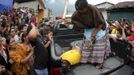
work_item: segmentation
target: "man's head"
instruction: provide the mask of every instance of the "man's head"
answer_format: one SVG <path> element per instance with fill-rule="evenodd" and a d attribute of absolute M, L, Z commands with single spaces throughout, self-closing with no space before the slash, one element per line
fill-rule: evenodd
<path fill-rule="evenodd" d="M 88 4 L 89 3 L 85 0 L 77 0 L 75 4 L 75 7 L 78 12 L 83 13 L 87 12 Z"/>

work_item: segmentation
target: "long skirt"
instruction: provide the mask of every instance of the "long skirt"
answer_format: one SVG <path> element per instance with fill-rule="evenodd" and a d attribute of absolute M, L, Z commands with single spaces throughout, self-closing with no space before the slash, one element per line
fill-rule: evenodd
<path fill-rule="evenodd" d="M 103 63 L 105 58 L 108 56 L 111 51 L 110 46 L 110 42 L 108 37 L 106 36 L 104 36 L 104 37 L 98 40 L 96 40 L 95 45 L 94 43 L 92 48 L 89 47 L 89 46 L 91 43 L 92 42 L 88 39 L 84 39 L 83 42 L 82 50 L 81 53 L 82 51 L 81 63 L 88 63 L 86 62 L 95 63 Z"/>

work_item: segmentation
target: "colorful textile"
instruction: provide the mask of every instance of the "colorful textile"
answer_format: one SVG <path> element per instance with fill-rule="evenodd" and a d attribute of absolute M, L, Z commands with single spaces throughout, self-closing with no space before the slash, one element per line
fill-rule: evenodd
<path fill-rule="evenodd" d="M 12 68 L 13 72 L 14 72 L 18 75 L 28 75 L 28 73 L 29 67 L 27 63 L 21 63 L 21 59 L 22 60 L 27 56 L 28 52 L 26 48 L 25 49 L 24 45 L 16 45 L 15 50 L 10 50 L 10 54 L 9 52 L 10 56 L 10 58 L 14 61 L 14 65 L 13 63 Z"/>
<path fill-rule="evenodd" d="M 105 56 L 108 56 L 111 51 L 110 47 L 110 43 L 108 37 L 106 36 L 102 37 L 101 39 L 97 40 L 96 41 L 94 45 L 93 46 L 93 50 L 90 48 L 89 47 L 91 41 L 88 39 L 84 39 L 83 44 L 82 52 L 81 63 L 85 63 L 89 62 L 94 63 L 103 63 L 105 58 L 107 57 Z"/>

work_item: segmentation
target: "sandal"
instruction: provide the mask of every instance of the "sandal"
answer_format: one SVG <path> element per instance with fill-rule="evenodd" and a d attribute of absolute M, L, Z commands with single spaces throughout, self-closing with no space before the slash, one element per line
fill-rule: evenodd
<path fill-rule="evenodd" d="M 97 65 L 96 66 L 97 69 L 102 69 L 103 68 L 103 64 L 99 64 Z"/>

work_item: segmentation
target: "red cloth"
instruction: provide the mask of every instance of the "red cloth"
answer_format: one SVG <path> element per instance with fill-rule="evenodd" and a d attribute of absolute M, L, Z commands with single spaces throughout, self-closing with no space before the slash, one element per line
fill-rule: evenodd
<path fill-rule="evenodd" d="M 35 26 L 36 24 L 36 18 L 34 17 L 32 17 L 30 21 L 30 25 L 32 22 Z"/>
<path fill-rule="evenodd" d="M 134 32 L 134 27 L 132 27 L 131 30 L 132 31 Z"/>
<path fill-rule="evenodd" d="M 8 48 L 7 44 L 3 44 L 3 48 L 6 49 Z"/>
<path fill-rule="evenodd" d="M 134 41 L 134 35 L 130 35 L 132 36 L 128 36 L 128 41 Z"/>

